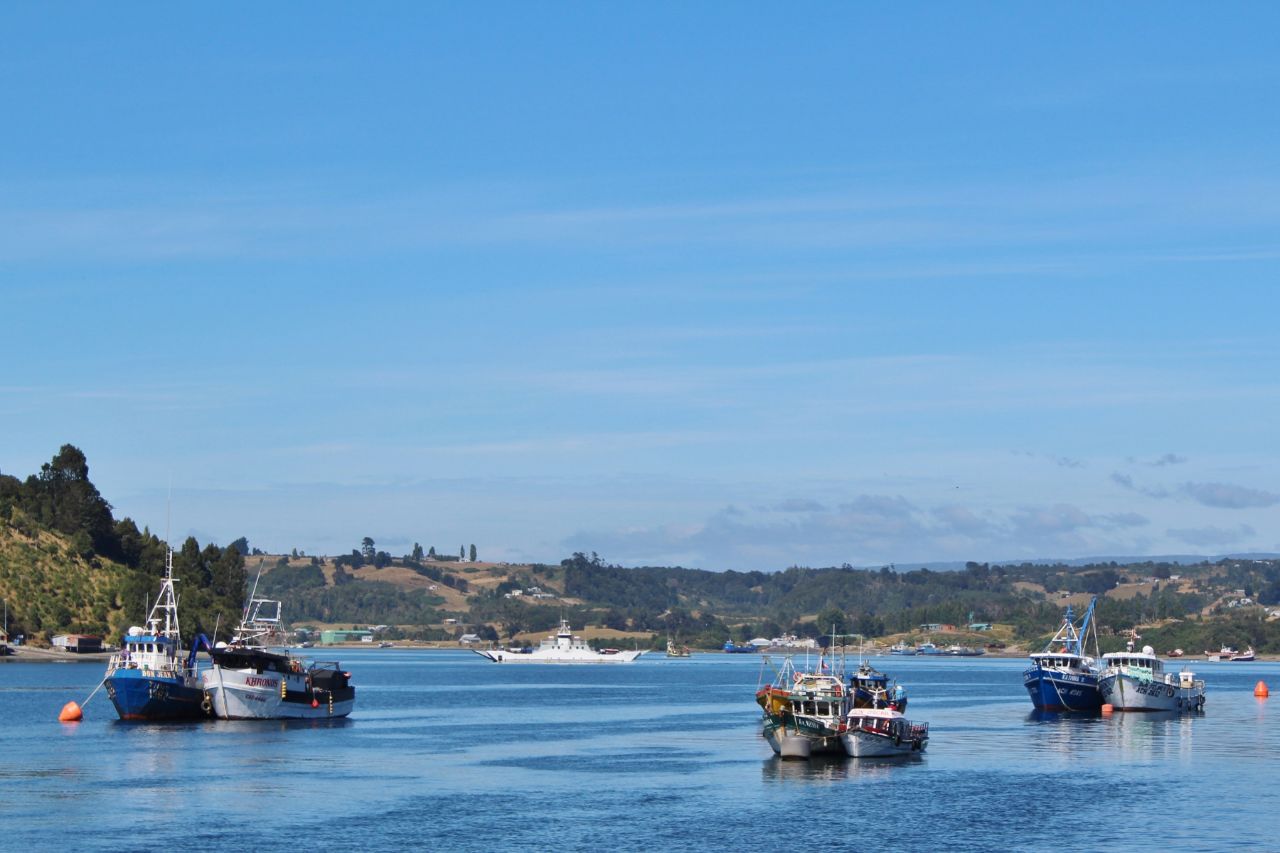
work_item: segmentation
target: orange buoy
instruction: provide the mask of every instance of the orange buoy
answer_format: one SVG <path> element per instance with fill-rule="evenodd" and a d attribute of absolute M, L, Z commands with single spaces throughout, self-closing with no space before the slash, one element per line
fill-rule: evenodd
<path fill-rule="evenodd" d="M 1265 682 L 1259 680 L 1256 685 L 1254 691 L 1254 697 L 1265 698 L 1269 697 L 1269 690 Z"/>
<path fill-rule="evenodd" d="M 60 722 L 77 722 L 82 720 L 83 715 L 80 707 L 76 702 L 72 701 L 64 705 L 59 714 L 58 718 Z"/>
<path fill-rule="evenodd" d="M 1113 713 L 1114 709 L 1112 704 L 1107 703 L 1101 706 L 1101 713 L 1105 715 L 1109 715 Z"/>

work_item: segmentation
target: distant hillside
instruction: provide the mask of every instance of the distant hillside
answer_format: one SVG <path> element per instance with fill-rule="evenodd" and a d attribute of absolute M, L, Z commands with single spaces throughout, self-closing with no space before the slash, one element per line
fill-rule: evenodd
<path fill-rule="evenodd" d="M 386 639 L 452 640 L 471 632 L 485 639 L 526 641 L 552 629 L 563 617 L 587 636 L 663 645 L 667 637 L 701 647 L 785 634 L 817 638 L 833 630 L 876 638 L 918 640 L 937 632 L 954 642 L 1040 646 L 1060 621 L 1066 602 L 1083 608 L 1094 594 L 1101 597 L 1096 616 L 1104 649 L 1123 646 L 1124 637 L 1135 631 L 1157 647 L 1204 649 L 1227 644 L 1280 654 L 1280 560 L 1257 556 L 1181 562 L 1185 558 L 1081 561 L 1028 561 L 1010 565 L 969 562 L 954 568 L 798 568 L 775 572 L 715 572 L 677 567 L 618 567 L 578 552 L 556 564 L 509 565 L 475 561 L 436 556 L 415 545 L 413 553 L 397 558 L 379 550 L 368 537 L 349 554 L 333 559 L 253 554 L 249 573 L 260 595 L 282 599 L 289 622 L 313 628 L 382 625 Z M 117 520 L 90 481 L 84 455 L 69 444 L 25 482 L 0 473 L 0 595 L 8 600 L 12 631 L 45 639 L 60 631 L 80 631 L 117 637 L 127 625 L 140 623 L 163 570 L 167 545 L 128 519 Z M 173 555 L 184 631 L 228 636 L 247 594 L 244 537 L 224 548 L 187 539 Z M 995 625 L 991 633 L 969 628 L 970 624 Z"/>
<path fill-rule="evenodd" d="M 1121 566 L 1136 566 L 1150 564 L 1162 564 L 1188 566 L 1234 560 L 1280 560 L 1280 554 L 1261 552 L 1257 553 L 1236 553 L 1221 555 L 1203 555 L 1183 554 L 1142 556 L 1126 555 L 1098 556 L 1079 558 L 1035 558 L 991 561 L 991 565 L 1011 566 L 1024 565 L 1081 567 L 1114 564 Z M 955 571 L 964 569 L 967 563 L 960 561 L 896 563 L 892 567 L 899 572 L 926 568 L 936 571 Z M 878 566 L 866 568 L 878 569 Z"/>

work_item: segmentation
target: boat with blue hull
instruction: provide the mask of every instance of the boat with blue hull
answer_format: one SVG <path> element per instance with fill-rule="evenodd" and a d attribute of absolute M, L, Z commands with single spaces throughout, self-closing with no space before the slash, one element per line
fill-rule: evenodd
<path fill-rule="evenodd" d="M 1069 604 L 1066 610 L 1063 623 L 1043 651 L 1029 656 L 1032 665 L 1024 672 L 1024 685 L 1035 708 L 1040 711 L 1063 712 L 1098 712 L 1102 704 L 1096 658 L 1086 653 L 1085 642 L 1089 636 L 1093 636 L 1095 649 L 1097 642 L 1093 616 L 1097 600 L 1094 596 L 1079 626 L 1075 625 L 1073 610 Z"/>
<path fill-rule="evenodd" d="M 201 719 L 208 716 L 209 705 L 196 667 L 196 654 L 201 647 L 208 649 L 209 645 L 204 635 L 198 635 L 184 658 L 182 648 L 170 551 L 160 592 L 144 626 L 132 626 L 123 639 L 120 651 L 111 657 L 104 681 L 105 689 L 121 720 L 138 721 L 161 721 Z"/>
<path fill-rule="evenodd" d="M 724 644 L 723 649 L 725 653 L 743 654 L 758 653 L 758 647 L 753 644 L 749 643 L 742 645 L 735 644 L 731 639 Z"/>

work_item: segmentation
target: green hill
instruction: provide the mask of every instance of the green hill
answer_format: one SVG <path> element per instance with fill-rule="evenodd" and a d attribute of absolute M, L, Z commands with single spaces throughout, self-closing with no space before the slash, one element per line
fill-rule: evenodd
<path fill-rule="evenodd" d="M 1038 648 L 1058 625 L 1066 602 L 1083 609 L 1092 594 L 1100 596 L 1096 619 L 1104 651 L 1120 648 L 1133 631 L 1161 651 L 1178 647 L 1193 651 L 1229 645 L 1280 654 L 1280 560 L 1233 558 L 1187 565 L 1168 562 L 994 565 L 971 562 L 955 571 L 793 567 L 779 572 L 715 572 L 677 567 L 622 568 L 578 552 L 556 564 L 508 565 L 424 555 L 420 546 L 399 559 L 381 551 L 366 537 L 362 547 L 335 559 L 253 554 L 259 594 L 284 600 L 286 617 L 295 625 L 338 627 L 386 625 L 386 637 L 444 641 L 472 632 L 488 639 L 528 638 L 550 630 L 564 617 L 590 637 L 628 637 L 662 645 L 668 636 L 702 647 L 787 633 L 815 638 L 834 629 L 877 638 L 925 639 L 968 644 L 1004 643 Z M 11 631 L 46 641 L 55 633 L 74 631 L 117 637 L 128 625 L 141 623 L 164 570 L 166 543 L 127 518 L 118 520 L 90 480 L 82 452 L 66 444 L 41 471 L 22 480 L 0 473 L 0 595 L 8 601 Z M 246 596 L 245 538 L 223 548 L 189 538 L 173 554 L 184 630 L 227 638 Z M 965 630 L 970 623 L 992 623 L 994 632 Z"/>

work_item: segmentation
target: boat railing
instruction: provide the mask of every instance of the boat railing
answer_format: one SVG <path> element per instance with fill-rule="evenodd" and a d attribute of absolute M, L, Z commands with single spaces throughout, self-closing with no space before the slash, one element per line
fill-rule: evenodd
<path fill-rule="evenodd" d="M 148 676 L 162 676 L 183 677 L 188 674 L 185 667 L 181 665 L 178 661 L 165 658 L 159 663 L 151 659 L 150 655 L 134 653 L 130 654 L 116 653 L 109 658 L 107 669 L 109 675 L 120 670 L 137 670 Z"/>

